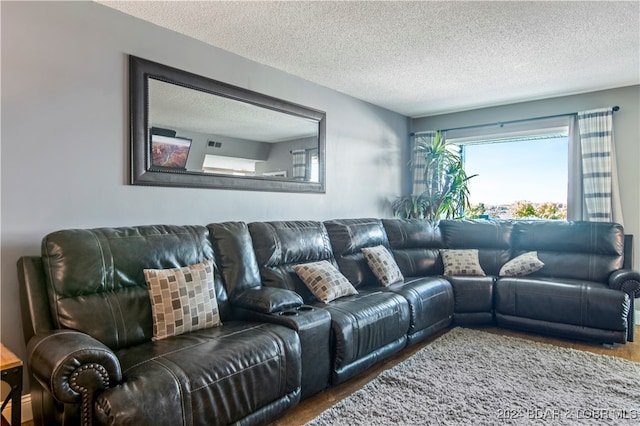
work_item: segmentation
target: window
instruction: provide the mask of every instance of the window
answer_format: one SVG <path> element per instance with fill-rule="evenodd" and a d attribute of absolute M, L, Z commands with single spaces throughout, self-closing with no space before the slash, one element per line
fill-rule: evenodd
<path fill-rule="evenodd" d="M 311 157 L 311 162 L 310 181 L 313 182 L 319 182 L 319 158 L 317 154 L 313 154 Z"/>
<path fill-rule="evenodd" d="M 478 218 L 522 219 L 527 218 L 566 219 L 569 164 L 568 126 L 561 127 L 530 129 L 524 132 L 498 133 L 457 138 L 452 138 L 447 134 L 448 141 L 460 146 L 464 168 L 468 176 L 477 175 L 469 180 L 469 201 L 472 207 L 464 214 L 469 218 Z"/>
<path fill-rule="evenodd" d="M 206 173 L 212 173 L 225 174 L 237 176 L 252 176 L 256 175 L 256 160 L 224 156 L 218 155 L 206 154 L 203 162 L 202 171 Z"/>

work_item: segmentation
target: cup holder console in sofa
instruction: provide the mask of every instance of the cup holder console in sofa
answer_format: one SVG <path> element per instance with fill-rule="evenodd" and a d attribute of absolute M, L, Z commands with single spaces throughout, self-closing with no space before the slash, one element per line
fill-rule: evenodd
<path fill-rule="evenodd" d="M 297 316 L 301 313 L 310 312 L 315 310 L 316 309 L 311 306 L 307 305 L 303 305 L 284 311 L 282 311 L 278 313 L 279 315 L 290 316 Z"/>
<path fill-rule="evenodd" d="M 610 223 L 543 221 L 442 220 L 438 221 L 364 218 L 323 221 L 243 222 L 212 223 L 206 226 L 150 226 L 58 231 L 44 237 L 41 256 L 22 257 L 18 265 L 23 307 L 35 424 L 267 424 L 303 399 L 351 378 L 385 358 L 452 325 L 493 325 L 603 343 L 623 343 L 634 339 L 633 299 L 640 297 L 640 276 L 625 258 L 625 236 L 621 226 Z M 153 341 L 152 307 L 142 269 L 182 267 L 214 259 L 216 296 L 222 325 Z M 316 261 L 328 261 L 352 283 L 358 293 L 324 303 L 318 300 L 293 270 L 293 266 Z M 367 263 L 361 249 L 381 246 L 388 250 L 404 279 L 383 287 Z M 474 250 L 482 274 L 468 275 L 445 274 L 442 250 Z M 521 255 L 533 252 L 544 265 L 524 275 L 505 276 L 504 265 Z"/>

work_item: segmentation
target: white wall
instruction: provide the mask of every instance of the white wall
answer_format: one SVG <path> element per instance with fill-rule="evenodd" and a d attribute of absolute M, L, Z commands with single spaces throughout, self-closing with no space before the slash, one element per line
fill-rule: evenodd
<path fill-rule="evenodd" d="M 2 56 L 1 285 L 1 338 L 18 356 L 25 357 L 25 346 L 22 340 L 16 262 L 21 255 L 39 255 L 41 238 L 49 232 L 60 229 L 169 223 L 174 224 L 202 224 L 230 220 L 256 221 L 298 219 L 322 220 L 336 218 L 390 215 L 389 200 L 400 194 L 400 180 L 406 161 L 405 147 L 410 124 L 407 118 L 128 16 L 98 4 L 87 2 L 3 2 L 1 6 Z M 324 111 L 327 115 L 327 171 L 326 194 L 299 194 L 202 189 L 158 188 L 128 185 L 128 113 L 127 54 L 134 55 Z"/>

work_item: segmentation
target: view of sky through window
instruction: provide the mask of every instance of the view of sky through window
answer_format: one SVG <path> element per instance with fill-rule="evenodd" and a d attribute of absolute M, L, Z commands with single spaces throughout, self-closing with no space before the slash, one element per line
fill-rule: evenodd
<path fill-rule="evenodd" d="M 464 144 L 464 165 L 467 175 L 479 175 L 469 180 L 470 198 L 471 205 L 482 203 L 487 206 L 512 205 L 518 201 L 526 201 L 537 204 L 550 203 L 567 205 L 568 164 L 568 141 L 566 136 L 546 139 L 529 140 L 489 143 Z"/>

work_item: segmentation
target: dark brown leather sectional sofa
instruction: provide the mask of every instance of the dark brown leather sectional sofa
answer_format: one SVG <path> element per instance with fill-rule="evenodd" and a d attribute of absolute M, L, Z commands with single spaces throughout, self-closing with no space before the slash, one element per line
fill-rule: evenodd
<path fill-rule="evenodd" d="M 29 368 L 32 375 L 31 392 L 36 424 L 134 424 L 138 425 L 267 424 L 308 396 L 355 376 L 386 357 L 449 326 L 489 324 L 604 343 L 622 343 L 633 339 L 633 300 L 640 296 L 640 274 L 630 269 L 629 256 L 625 259 L 624 232 L 620 225 L 605 223 L 538 221 L 432 221 L 389 219 L 348 219 L 323 222 L 301 221 L 243 223 L 239 222 L 214 223 L 207 226 L 149 226 L 59 231 L 44 237 L 41 256 L 21 257 L 19 267 Z M 184 267 L 208 259 L 216 260 L 215 288 L 222 326 L 152 341 L 153 321 L 143 269 Z M 324 259 L 337 267 L 357 289 L 359 294 L 319 303 L 293 270 L 292 266 Z M 387 246 L 405 278 L 403 282 L 381 286 L 361 253 L 362 247 Z M 476 249 L 485 276 L 445 276 L 439 249 Z M 535 250 L 545 266 L 528 276 L 500 277 L 500 268 L 513 257 Z"/>

